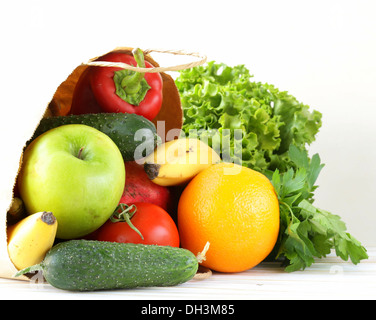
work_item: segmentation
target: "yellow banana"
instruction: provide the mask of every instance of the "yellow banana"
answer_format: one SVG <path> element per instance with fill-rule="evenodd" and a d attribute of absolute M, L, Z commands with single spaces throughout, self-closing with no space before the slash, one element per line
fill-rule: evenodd
<path fill-rule="evenodd" d="M 50 212 L 38 212 L 27 217 L 15 224 L 10 226 L 7 229 L 8 243 L 8 254 L 15 267 L 20 270 L 35 264 L 42 262 L 47 251 L 50 250 L 53 245 L 55 239 L 57 228 L 57 221 L 54 215 Z"/>
<path fill-rule="evenodd" d="M 205 143 L 197 139 L 191 138 L 183 138 L 167 142 L 157 147 L 154 152 L 145 159 L 144 166 L 145 171 L 150 179 L 155 183 L 162 186 L 171 186 L 180 185 L 188 182 L 189 181 L 200 172 L 212 165 L 221 161 L 220 156 L 209 146 Z"/>

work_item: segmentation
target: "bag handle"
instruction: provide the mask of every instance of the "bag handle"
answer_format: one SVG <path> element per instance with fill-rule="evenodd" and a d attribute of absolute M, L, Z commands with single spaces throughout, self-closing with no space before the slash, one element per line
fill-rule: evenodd
<path fill-rule="evenodd" d="M 156 73 L 170 71 L 177 71 L 192 68 L 204 64 L 208 58 L 206 56 L 195 52 L 189 52 L 182 50 L 170 50 L 152 49 L 148 49 L 143 51 L 144 55 L 154 52 L 170 54 L 177 55 L 189 56 L 199 58 L 200 60 L 184 64 L 173 66 L 167 67 L 163 67 L 143 68 L 132 66 L 128 64 L 119 62 L 99 61 L 95 61 L 97 58 L 90 59 L 89 61 L 83 64 L 90 66 L 111 67 L 116 67 L 133 71 L 143 73 Z"/>

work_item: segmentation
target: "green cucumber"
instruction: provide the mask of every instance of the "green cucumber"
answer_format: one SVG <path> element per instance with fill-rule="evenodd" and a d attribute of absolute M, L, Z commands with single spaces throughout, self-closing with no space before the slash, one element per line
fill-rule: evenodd
<path fill-rule="evenodd" d="M 73 291 L 87 291 L 121 289 L 140 287 L 163 286 L 174 286 L 185 282 L 193 278 L 198 269 L 198 261 L 194 254 L 185 249 L 167 246 L 106 242 L 91 240 L 71 240 L 55 245 L 46 255 L 42 263 L 21 270 L 15 276 L 37 271 L 42 271 L 47 282 L 56 288 Z"/>
<path fill-rule="evenodd" d="M 43 118 L 36 130 L 30 142 L 40 135 L 51 129 L 64 125 L 71 124 L 83 124 L 93 127 L 109 136 L 115 143 L 118 147 L 125 161 L 131 161 L 140 159 L 148 155 L 153 152 L 159 140 L 155 126 L 152 122 L 145 118 L 136 114 L 116 113 L 100 113 L 96 114 L 91 114 L 73 115 Z"/>

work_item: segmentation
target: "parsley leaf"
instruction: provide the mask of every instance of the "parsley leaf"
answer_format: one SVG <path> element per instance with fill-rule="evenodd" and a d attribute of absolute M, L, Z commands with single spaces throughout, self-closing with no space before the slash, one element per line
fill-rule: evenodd
<path fill-rule="evenodd" d="M 281 174 L 277 168 L 271 176 L 271 181 L 277 193 L 280 204 L 281 225 L 280 229 L 279 240 L 272 254 L 275 259 L 282 259 L 286 271 L 290 272 L 304 269 L 314 263 L 315 259 L 325 257 L 333 248 L 340 258 L 346 261 L 350 258 L 355 265 L 368 257 L 366 250 L 357 239 L 346 232 L 346 226 L 339 216 L 313 206 L 313 192 L 316 187 L 315 182 L 323 166 L 317 153 L 310 160 L 306 151 L 290 144 L 289 156 L 296 169 L 291 168 Z"/>

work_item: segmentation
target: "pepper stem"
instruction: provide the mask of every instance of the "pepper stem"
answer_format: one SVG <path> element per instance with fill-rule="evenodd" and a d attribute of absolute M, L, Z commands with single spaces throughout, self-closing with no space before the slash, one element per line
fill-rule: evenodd
<path fill-rule="evenodd" d="M 134 94 L 138 92 L 141 88 L 141 82 L 144 78 L 144 73 L 140 72 L 136 72 L 126 77 L 122 80 L 121 85 L 127 94 Z M 137 64 L 137 67 L 144 68 L 145 68 L 145 64 L 144 57 L 142 50 L 138 48 L 136 48 L 131 51 Z"/>

